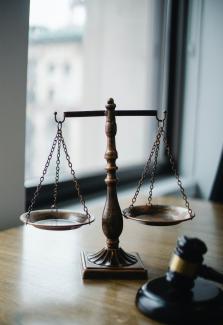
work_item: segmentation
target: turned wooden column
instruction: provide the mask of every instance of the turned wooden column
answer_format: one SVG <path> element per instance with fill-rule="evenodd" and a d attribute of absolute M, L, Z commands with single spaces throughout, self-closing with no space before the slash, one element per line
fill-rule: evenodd
<path fill-rule="evenodd" d="M 117 129 L 114 111 L 116 106 L 113 100 L 111 98 L 106 106 L 107 111 L 106 118 L 105 132 L 107 137 L 107 148 L 104 156 L 107 162 L 106 171 L 107 171 L 107 175 L 105 179 L 105 183 L 107 184 L 107 198 L 106 200 L 102 218 L 102 225 L 103 231 L 107 239 L 107 248 L 118 248 L 118 238 L 122 232 L 123 226 L 123 222 L 122 213 L 119 204 L 118 200 L 117 195 L 116 185 L 118 181 L 116 175 L 116 170 L 118 169 L 116 165 L 116 160 L 118 156 L 116 148 L 115 138 L 117 131 Z"/>
<path fill-rule="evenodd" d="M 116 170 L 118 169 L 116 165 L 116 160 L 118 156 L 116 148 L 115 138 L 117 130 L 116 124 L 115 111 L 116 106 L 112 98 L 108 100 L 106 107 L 106 120 L 105 131 L 107 138 L 107 146 L 105 156 L 107 163 L 106 169 L 107 173 L 105 180 L 107 187 L 107 196 L 102 217 L 102 228 L 107 240 L 106 241 L 106 247 L 97 253 L 88 256 L 88 260 L 93 263 L 100 265 L 113 266 L 125 266 L 134 264 L 137 262 L 137 258 L 133 255 L 125 252 L 119 246 L 119 237 L 122 232 L 123 226 L 123 219 L 122 214 L 118 200 L 116 187 L 117 183 Z"/>

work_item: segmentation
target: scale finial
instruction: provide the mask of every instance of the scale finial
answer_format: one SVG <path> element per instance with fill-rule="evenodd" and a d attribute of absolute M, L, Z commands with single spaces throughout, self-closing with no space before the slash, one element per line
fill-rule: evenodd
<path fill-rule="evenodd" d="M 106 109 L 110 110 L 114 110 L 116 106 L 116 105 L 113 98 L 110 98 L 107 102 Z"/>
<path fill-rule="evenodd" d="M 106 102 L 109 104 L 114 104 L 114 100 L 115 99 L 111 98 Z"/>

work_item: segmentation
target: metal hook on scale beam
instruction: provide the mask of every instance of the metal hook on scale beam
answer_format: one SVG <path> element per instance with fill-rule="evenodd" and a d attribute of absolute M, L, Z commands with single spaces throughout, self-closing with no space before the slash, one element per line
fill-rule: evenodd
<path fill-rule="evenodd" d="M 54 116 L 56 123 L 58 123 L 62 124 L 65 120 L 65 115 L 63 112 L 63 120 L 62 121 L 58 121 L 57 118 L 57 112 L 54 112 Z"/>
<path fill-rule="evenodd" d="M 162 119 L 158 117 L 158 112 L 157 110 L 156 117 L 156 118 L 158 122 L 158 126 L 159 126 L 161 122 L 163 128 L 164 126 L 164 124 L 166 120 L 167 116 L 167 112 L 166 109 L 163 113 L 163 118 Z"/>

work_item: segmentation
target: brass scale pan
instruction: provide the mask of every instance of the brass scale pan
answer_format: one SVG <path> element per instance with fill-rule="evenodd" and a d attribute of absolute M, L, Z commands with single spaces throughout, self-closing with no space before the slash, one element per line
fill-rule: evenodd
<path fill-rule="evenodd" d="M 31 212 L 29 219 L 26 212 L 20 216 L 21 221 L 25 223 L 33 226 L 37 228 L 48 230 L 69 230 L 76 229 L 84 225 L 89 224 L 93 222 L 95 218 L 93 217 L 88 218 L 86 214 L 71 211 L 46 209 L 47 210 L 36 210 Z M 177 224 L 191 219 L 186 208 L 167 205 L 140 205 L 132 208 L 128 208 L 123 211 L 124 216 L 128 219 L 137 221 L 146 225 L 157 226 L 168 226 Z"/>
<path fill-rule="evenodd" d="M 37 228 L 48 230 L 55 230 L 59 231 L 64 230 L 69 230 L 76 229 L 84 225 L 90 224 L 94 221 L 94 217 L 90 216 L 89 218 L 86 214 L 70 211 L 62 210 L 44 209 L 46 210 L 35 210 L 31 212 L 29 218 L 26 212 L 20 216 L 20 220 L 26 224 L 32 225 Z"/>
<path fill-rule="evenodd" d="M 128 219 L 134 220 L 147 225 L 156 226 L 166 226 L 175 225 L 182 222 L 189 220 L 191 217 L 188 212 L 186 208 L 168 205 L 142 205 L 128 208 L 123 211 L 125 217 Z"/>

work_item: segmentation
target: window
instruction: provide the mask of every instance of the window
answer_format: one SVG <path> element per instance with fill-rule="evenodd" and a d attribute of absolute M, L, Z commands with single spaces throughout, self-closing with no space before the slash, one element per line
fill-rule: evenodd
<path fill-rule="evenodd" d="M 64 75 L 69 75 L 71 71 L 71 67 L 69 63 L 64 63 L 63 67 Z"/>
<path fill-rule="evenodd" d="M 55 95 L 54 89 L 49 89 L 48 94 L 48 100 L 49 102 L 53 102 L 54 98 L 54 93 Z"/>
<path fill-rule="evenodd" d="M 59 0 L 56 7 L 53 0 L 31 0 L 28 67 L 35 56 L 36 63 L 36 80 L 34 85 L 30 81 L 30 69 L 28 69 L 28 82 L 27 89 L 35 90 L 35 105 L 27 99 L 27 126 L 25 182 L 26 188 L 37 184 L 49 152 L 49 149 L 56 131 L 53 112 L 58 111 L 58 115 L 62 117 L 62 112 L 73 109 L 103 109 L 109 97 L 114 97 L 118 109 L 154 109 L 161 108 L 164 103 L 162 94 L 167 85 L 162 82 L 165 71 L 161 68 L 164 64 L 163 49 L 166 40 L 163 36 L 163 23 L 166 13 L 167 1 L 143 0 L 139 2 L 134 0 L 93 1 Z M 67 119 L 63 126 L 64 134 L 72 161 L 79 177 L 93 176 L 104 174 L 105 162 L 103 158 L 106 146 L 106 138 L 104 132 L 104 118 L 99 118 Z M 117 121 L 118 128 L 117 139 L 117 148 L 119 155 L 117 163 L 120 171 L 130 167 L 142 166 L 148 155 L 154 136 L 154 129 L 156 122 L 154 118 L 131 117 L 127 118 L 119 117 Z M 64 156 L 61 161 L 61 180 L 69 180 L 69 172 Z M 55 163 L 49 169 L 48 183 L 54 181 Z M 43 74 L 47 64 L 50 74 L 49 78 Z M 56 67 L 62 66 L 63 76 Z M 48 91 L 48 96 L 43 95 Z M 75 67 L 75 73 L 71 67 Z"/>
<path fill-rule="evenodd" d="M 53 63 L 50 63 L 47 67 L 47 69 L 49 73 L 50 74 L 51 74 L 55 71 L 55 67 Z"/>

